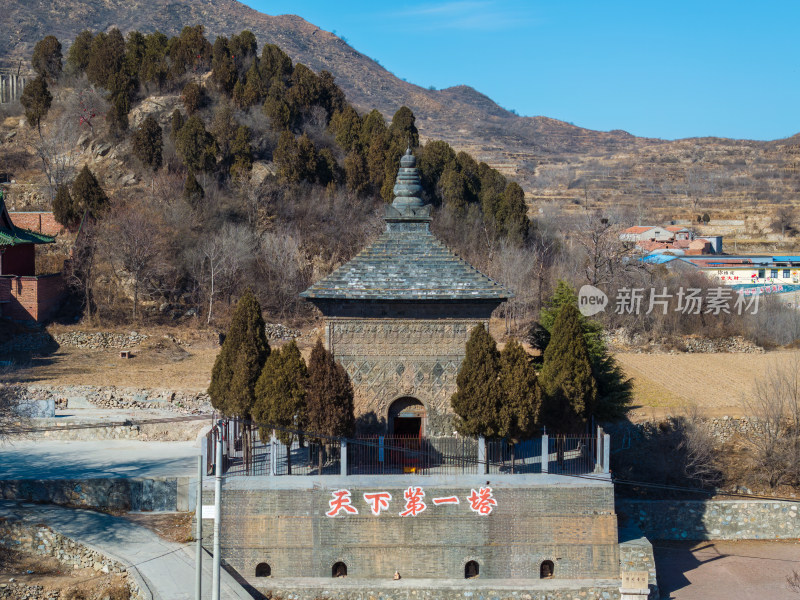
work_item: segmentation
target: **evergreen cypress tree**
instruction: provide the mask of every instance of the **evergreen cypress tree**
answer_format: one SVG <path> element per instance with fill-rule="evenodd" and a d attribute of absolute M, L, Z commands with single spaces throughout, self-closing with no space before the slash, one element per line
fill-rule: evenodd
<path fill-rule="evenodd" d="M 141 123 L 134 133 L 133 140 L 133 151 L 137 158 L 145 165 L 149 167 L 154 171 L 158 170 L 162 164 L 163 132 L 157 121 L 152 115 L 148 115 Z"/>
<path fill-rule="evenodd" d="M 32 66 L 39 76 L 44 77 L 52 83 L 58 80 L 62 71 L 62 45 L 55 36 L 49 35 L 35 44 L 32 56 Z"/>
<path fill-rule="evenodd" d="M 335 360 L 333 354 L 326 350 L 319 339 L 312 351 L 308 367 L 309 385 L 307 401 L 309 431 L 327 436 L 346 436 L 353 433 L 354 422 L 353 389 L 348 375 L 343 366 Z"/>
<path fill-rule="evenodd" d="M 255 388 L 255 401 L 252 411 L 253 419 L 259 423 L 259 431 L 261 439 L 266 442 L 270 437 L 272 432 L 271 426 L 282 428 L 276 430 L 276 437 L 289 448 L 298 435 L 294 432 L 305 427 L 306 413 L 306 399 L 308 383 L 308 373 L 306 365 L 294 340 L 280 349 L 272 351 L 265 363 Z M 291 452 L 287 452 L 289 474 L 291 474 Z"/>
<path fill-rule="evenodd" d="M 56 195 L 53 201 L 53 213 L 55 220 L 66 228 L 71 229 L 77 226 L 80 221 L 82 215 L 77 210 L 74 204 L 67 185 L 62 184 L 57 187 Z"/>
<path fill-rule="evenodd" d="M 241 125 L 236 130 L 236 134 L 231 144 L 230 151 L 232 161 L 231 172 L 234 177 L 239 177 L 247 175 L 252 170 L 253 158 L 253 150 L 250 143 L 251 137 L 251 133 L 248 127 Z"/>
<path fill-rule="evenodd" d="M 597 384 L 592 373 L 592 368 L 581 324 L 580 314 L 576 306 L 570 303 L 565 305 L 559 312 L 552 329 L 550 341 L 545 351 L 543 368 L 539 374 L 545 398 L 543 405 L 543 420 L 549 426 L 561 432 L 574 431 L 582 426 L 589 415 L 594 411 L 597 398 Z"/>
<path fill-rule="evenodd" d="M 84 30 L 74 40 L 68 52 L 67 61 L 68 72 L 74 74 L 79 74 L 84 72 L 88 66 L 93 38 L 92 32 L 88 30 Z"/>
<path fill-rule="evenodd" d="M 252 292 L 248 289 L 239 300 L 233 315 L 230 327 L 213 367 L 211 381 L 208 391 L 214 408 L 227 416 L 234 416 L 249 420 L 255 397 L 255 386 L 270 352 L 270 348 L 266 338 L 265 327 L 260 305 Z"/>
<path fill-rule="evenodd" d="M 477 325 L 471 332 L 467 343 L 465 356 L 457 376 L 457 391 L 451 398 L 451 405 L 457 416 L 456 429 L 460 434 L 472 436 L 482 435 L 489 437 L 498 435 L 500 429 L 498 421 L 502 390 L 499 376 L 500 356 L 494 340 L 483 325 Z"/>
<path fill-rule="evenodd" d="M 307 421 L 309 431 L 327 437 L 348 436 L 353 433 L 355 423 L 352 384 L 343 366 L 335 360 L 334 356 L 324 348 L 322 343 L 319 339 L 312 351 L 308 367 L 309 384 L 307 398 Z M 323 462 L 323 446 L 321 437 L 318 452 L 318 472 L 322 474 Z"/>
<path fill-rule="evenodd" d="M 197 180 L 192 170 L 190 170 L 187 175 L 183 192 L 183 198 L 193 207 L 197 207 L 199 201 L 203 199 L 205 194 L 203 189 Z"/>
<path fill-rule="evenodd" d="M 632 381 L 624 372 L 614 357 L 608 350 L 603 337 L 603 328 L 597 321 L 585 317 L 579 313 L 579 317 L 591 364 L 593 375 L 597 383 L 598 397 L 594 415 L 599 419 L 615 419 L 624 416 L 633 399 L 632 390 Z M 567 283 L 561 279 L 546 307 L 541 310 L 540 323 L 544 331 L 538 331 L 539 343 L 547 346 L 556 318 L 563 307 L 569 304 L 577 307 L 577 295 Z"/>
<path fill-rule="evenodd" d="M 503 394 L 499 415 L 499 435 L 517 441 L 530 436 L 537 425 L 541 406 L 541 391 L 536 373 L 531 358 L 519 342 L 511 338 L 500 355 L 500 378 Z"/>
<path fill-rule="evenodd" d="M 175 108 L 171 116 L 171 122 L 170 139 L 174 142 L 176 142 L 178 134 L 184 123 L 183 115 L 178 108 Z"/>
<path fill-rule="evenodd" d="M 26 85 L 20 98 L 20 102 L 24 108 L 26 119 L 29 125 L 36 128 L 41 134 L 41 121 L 46 117 L 52 102 L 52 96 L 49 92 L 45 77 L 40 75 Z"/>
<path fill-rule="evenodd" d="M 190 171 L 201 172 L 207 172 L 212 170 L 216 163 L 216 153 L 218 149 L 213 136 L 206 130 L 204 122 L 195 114 L 190 117 L 181 127 L 176 139 L 176 149 L 183 159 L 185 164 Z"/>
<path fill-rule="evenodd" d="M 184 87 L 182 91 L 182 97 L 183 103 L 188 115 L 191 117 L 205 102 L 205 95 L 204 90 L 200 85 L 193 81 L 189 81 Z"/>
<path fill-rule="evenodd" d="M 106 208 L 109 201 L 107 196 L 94 175 L 85 164 L 83 168 L 72 184 L 71 194 L 75 211 L 81 219 L 85 213 L 94 218 L 98 218 Z"/>
<path fill-rule="evenodd" d="M 237 81 L 237 73 L 236 66 L 229 47 L 228 39 L 224 36 L 218 36 L 215 41 L 212 50 L 212 77 L 224 94 L 230 95 Z"/>

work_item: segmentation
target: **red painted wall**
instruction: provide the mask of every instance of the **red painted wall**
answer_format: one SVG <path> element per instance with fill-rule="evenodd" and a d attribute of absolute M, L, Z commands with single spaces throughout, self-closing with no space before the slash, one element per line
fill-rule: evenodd
<path fill-rule="evenodd" d="M 30 276 L 0 278 L 0 300 L 2 300 L 2 292 L 6 281 L 10 282 L 10 301 L 2 304 L 2 317 L 20 320 L 33 320 L 41 322 L 50 319 L 59 310 L 64 292 L 64 282 L 61 274 L 36 277 Z"/>
<path fill-rule="evenodd" d="M 31 276 L 35 275 L 35 246 L 32 244 L 23 244 L 15 246 L 0 248 L 0 275 L 10 275 Z"/>
<path fill-rule="evenodd" d="M 63 229 L 61 225 L 55 221 L 52 212 L 9 212 L 12 222 L 18 227 L 26 229 L 47 235 L 54 236 L 62 232 Z"/>

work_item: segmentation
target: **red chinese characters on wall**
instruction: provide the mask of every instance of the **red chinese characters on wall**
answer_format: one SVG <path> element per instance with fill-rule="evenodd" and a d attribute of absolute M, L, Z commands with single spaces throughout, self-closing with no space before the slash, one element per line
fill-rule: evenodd
<path fill-rule="evenodd" d="M 477 490 L 471 489 L 470 495 L 464 499 L 473 512 L 481 516 L 489 516 L 497 505 L 497 501 L 494 497 L 492 487 L 481 487 Z M 421 486 L 410 486 L 403 492 L 403 509 L 397 514 L 401 517 L 416 517 L 427 509 L 428 505 L 425 501 L 426 494 Z M 331 492 L 329 503 L 330 510 L 325 513 L 328 517 L 346 516 L 359 514 L 358 510 L 353 504 L 350 490 L 341 489 Z M 373 516 L 378 516 L 383 512 L 389 510 L 392 500 L 392 494 L 387 491 L 362 493 L 362 497 Z M 456 495 L 430 498 L 433 506 L 452 505 L 460 505 L 460 498 Z"/>
<path fill-rule="evenodd" d="M 332 494 L 333 498 L 329 501 L 330 510 L 325 513 L 329 517 L 334 517 L 343 511 L 349 514 L 358 514 L 358 510 L 352 505 L 350 490 L 342 490 L 333 491 Z"/>
<path fill-rule="evenodd" d="M 372 514 L 378 516 L 382 510 L 388 510 L 390 501 L 393 498 L 389 492 L 376 492 L 374 493 L 364 493 L 363 496 L 364 500 L 369 504 Z"/>

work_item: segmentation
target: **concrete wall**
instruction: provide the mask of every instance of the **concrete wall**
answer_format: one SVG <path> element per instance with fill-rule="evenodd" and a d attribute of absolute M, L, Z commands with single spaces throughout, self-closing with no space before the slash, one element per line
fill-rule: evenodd
<path fill-rule="evenodd" d="M 145 478 L 115 479 L 109 478 L 50 480 L 10 480 L 0 481 L 0 499 L 31 501 L 78 507 L 108 509 L 128 511 L 165 511 L 169 512 L 194 510 L 195 504 L 196 478 L 182 477 L 165 477 L 163 478 Z"/>
<path fill-rule="evenodd" d="M 618 513 L 629 523 L 638 527 L 649 539 L 688 540 L 782 539 L 800 538 L 800 502 L 763 501 L 759 500 L 697 501 L 649 501 L 618 499 L 616 503 Z"/>
<path fill-rule="evenodd" d="M 454 477 L 436 476 L 317 477 L 313 476 L 231 478 L 226 481 L 223 493 L 222 539 L 223 559 L 245 577 L 254 577 L 256 565 L 267 561 L 274 577 L 331 577 L 333 564 L 345 561 L 350 578 L 390 578 L 397 569 L 406 578 L 463 579 L 466 562 L 473 560 L 480 564 L 480 578 L 537 579 L 542 560 L 553 560 L 556 579 L 618 578 L 619 571 L 616 516 L 613 510 L 613 488 L 609 482 L 583 482 L 565 477 L 538 475 L 517 475 L 465 476 Z M 398 516 L 405 506 L 404 493 L 410 485 L 423 487 L 427 508 L 415 517 Z M 480 515 L 472 511 L 467 497 L 480 487 L 490 487 L 497 503 L 490 515 Z M 334 490 L 347 489 L 359 514 L 341 513 L 333 518 L 326 516 Z M 362 494 L 386 490 L 393 496 L 388 509 L 375 516 L 371 512 Z M 458 496 L 459 505 L 432 505 L 433 497 Z"/>

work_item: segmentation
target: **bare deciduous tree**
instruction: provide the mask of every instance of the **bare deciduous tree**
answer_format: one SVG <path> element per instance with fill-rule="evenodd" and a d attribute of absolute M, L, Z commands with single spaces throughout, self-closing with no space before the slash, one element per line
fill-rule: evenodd
<path fill-rule="evenodd" d="M 146 202 L 139 200 L 119 204 L 104 218 L 101 239 L 102 248 L 112 265 L 116 274 L 126 273 L 129 277 L 132 290 L 132 318 L 136 320 L 142 287 L 147 278 L 155 274 L 161 265 L 165 238 L 160 215 Z"/>
<path fill-rule="evenodd" d="M 756 463 L 754 471 L 764 477 L 769 486 L 773 488 L 782 484 L 795 484 L 800 482 L 800 358 L 796 357 L 783 364 L 776 363 L 770 366 L 764 376 L 755 382 L 751 393 L 742 397 L 742 403 L 747 415 L 752 419 L 752 425 L 745 435 L 745 440 L 753 451 Z"/>
<path fill-rule="evenodd" d="M 717 454 L 713 437 L 700 418 L 697 406 L 691 406 L 682 420 L 682 432 L 683 438 L 677 448 L 684 450 L 684 471 L 687 477 L 705 487 L 716 486 L 722 482 L 722 474 L 717 459 Z"/>
<path fill-rule="evenodd" d="M 246 227 L 227 223 L 218 231 L 203 238 L 199 244 L 190 250 L 189 260 L 193 267 L 194 275 L 200 284 L 208 304 L 207 322 L 211 323 L 213 316 L 213 306 L 216 295 L 223 294 L 229 300 L 239 287 L 241 277 L 252 260 L 256 241 L 250 229 Z"/>
<path fill-rule="evenodd" d="M 607 218 L 596 214 L 588 215 L 577 236 L 578 242 L 584 249 L 586 253 L 584 264 L 585 275 L 587 282 L 594 286 L 608 284 L 614 276 L 614 271 L 622 267 L 622 260 L 627 252 L 619 239 L 619 227 L 615 225 Z"/>
<path fill-rule="evenodd" d="M 298 294 L 309 283 L 310 275 L 310 266 L 296 238 L 287 232 L 266 232 L 261 236 L 258 258 L 258 266 L 260 278 L 263 282 L 270 300 L 267 307 L 282 317 L 296 309 L 300 303 Z"/>

